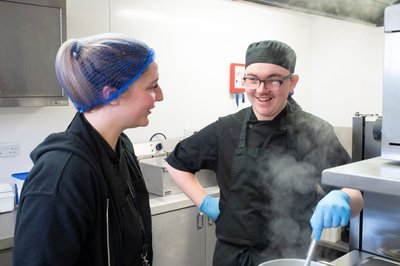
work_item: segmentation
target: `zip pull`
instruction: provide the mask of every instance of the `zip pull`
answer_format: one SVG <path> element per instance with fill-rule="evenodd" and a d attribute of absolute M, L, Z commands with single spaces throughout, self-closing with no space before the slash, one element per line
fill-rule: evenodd
<path fill-rule="evenodd" d="M 147 258 L 147 251 L 145 254 L 141 254 L 142 261 L 142 265 L 145 266 L 151 266 Z"/>
<path fill-rule="evenodd" d="M 106 237 L 107 245 L 107 254 L 108 266 L 111 266 L 111 260 L 110 243 L 110 232 L 109 215 L 109 199 L 107 195 L 106 206 L 106 225 L 107 239 Z"/>

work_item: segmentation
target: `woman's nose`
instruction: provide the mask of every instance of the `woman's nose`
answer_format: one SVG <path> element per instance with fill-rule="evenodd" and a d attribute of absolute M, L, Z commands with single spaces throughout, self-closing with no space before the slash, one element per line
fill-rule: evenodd
<path fill-rule="evenodd" d="M 162 101 L 164 99 L 163 92 L 161 88 L 159 88 L 156 92 L 156 96 L 155 100 L 158 101 Z"/>

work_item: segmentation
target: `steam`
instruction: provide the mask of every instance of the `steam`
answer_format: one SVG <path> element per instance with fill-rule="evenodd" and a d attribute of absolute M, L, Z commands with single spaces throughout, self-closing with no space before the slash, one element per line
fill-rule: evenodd
<path fill-rule="evenodd" d="M 293 156 L 287 155 L 278 156 L 267 163 L 264 169 L 260 169 L 260 175 L 262 176 L 268 173 L 268 177 L 263 180 L 266 180 L 263 185 L 266 194 L 270 197 L 269 208 L 274 215 L 270 217 L 269 224 L 265 237 L 270 241 L 270 245 L 280 257 L 297 257 L 306 254 L 306 247 L 309 242 L 311 235 L 311 231 L 309 222 L 316 199 L 316 187 L 320 174 L 318 174 L 316 167 L 308 163 L 298 162 Z"/>
<path fill-rule="evenodd" d="M 265 163 L 258 170 L 257 174 L 264 182 L 261 184 L 267 199 L 264 207 L 274 215 L 267 216 L 268 226 L 263 235 L 269 242 L 267 259 L 282 258 L 304 258 L 311 239 L 311 227 L 309 221 L 319 198 L 317 194 L 317 188 L 320 182 L 322 170 L 326 168 L 344 163 L 342 156 L 336 156 L 341 153 L 337 149 L 341 149 L 338 140 L 332 138 L 334 133 L 324 124 L 316 122 L 312 125 L 320 129 L 311 132 L 325 132 L 326 136 L 322 135 L 315 136 L 311 133 L 303 130 L 295 134 L 304 136 L 297 139 L 303 139 L 304 143 L 297 143 L 306 154 L 289 154 L 280 147 L 268 147 L 269 153 L 265 159 Z"/>

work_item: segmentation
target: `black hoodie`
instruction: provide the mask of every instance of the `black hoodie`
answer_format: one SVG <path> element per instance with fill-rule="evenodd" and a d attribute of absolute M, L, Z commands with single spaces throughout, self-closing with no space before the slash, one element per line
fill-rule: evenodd
<path fill-rule="evenodd" d="M 18 210 L 15 230 L 13 254 L 13 265 L 86 265 L 141 265 L 141 254 L 147 253 L 147 257 L 152 263 L 151 232 L 151 218 L 148 193 L 144 183 L 132 145 L 126 135 L 121 134 L 116 153 L 84 118 L 82 114 L 77 113 L 67 130 L 62 133 L 52 134 L 30 154 L 34 165 L 24 185 Z"/>

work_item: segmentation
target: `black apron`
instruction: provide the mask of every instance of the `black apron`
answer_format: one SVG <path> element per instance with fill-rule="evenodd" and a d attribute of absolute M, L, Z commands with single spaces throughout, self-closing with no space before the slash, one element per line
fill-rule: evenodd
<path fill-rule="evenodd" d="M 216 232 L 218 239 L 214 255 L 213 265 L 247 265 L 257 265 L 267 260 L 278 258 L 284 254 L 294 252 L 292 258 L 301 249 L 300 253 L 307 250 L 311 232 L 309 224 L 310 213 L 304 210 L 312 206 L 312 201 L 306 200 L 299 204 L 296 200 L 311 197 L 315 191 L 314 180 L 310 180 L 307 170 L 302 170 L 296 155 L 295 141 L 285 126 L 278 129 L 284 134 L 285 144 L 272 142 L 267 148 L 249 148 L 246 144 L 246 138 L 251 109 L 248 110 L 242 126 L 239 141 L 232 164 L 231 180 L 226 202 L 216 222 Z"/>

